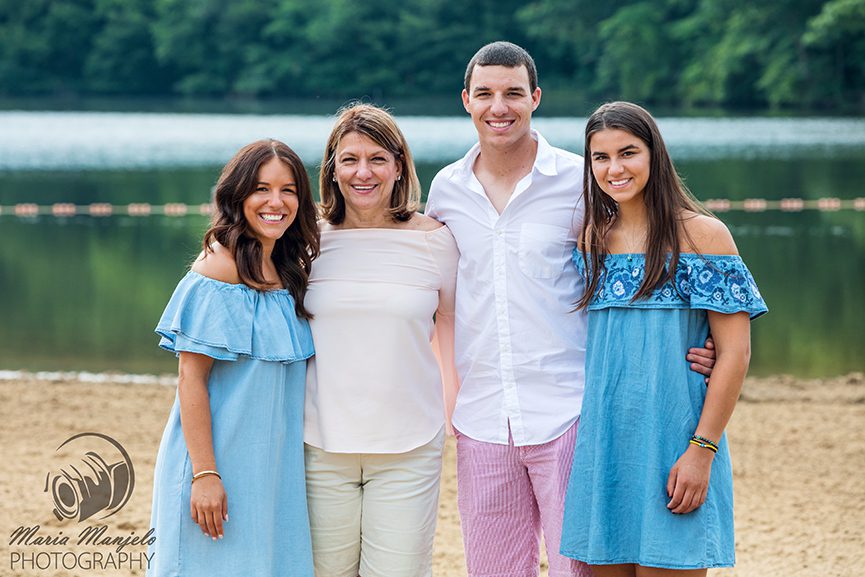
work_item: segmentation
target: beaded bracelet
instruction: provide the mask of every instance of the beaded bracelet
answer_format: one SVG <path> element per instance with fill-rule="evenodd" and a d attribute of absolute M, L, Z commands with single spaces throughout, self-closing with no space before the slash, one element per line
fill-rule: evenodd
<path fill-rule="evenodd" d="M 716 448 L 717 449 L 718 448 L 718 444 L 709 439 L 695 434 L 696 435 L 693 435 L 691 439 L 706 443 Z"/>
<path fill-rule="evenodd" d="M 718 448 L 717 444 L 706 438 L 698 435 L 693 435 L 689 442 L 690 444 L 711 450 L 714 454 L 718 452 Z"/>
<path fill-rule="evenodd" d="M 206 476 L 213 475 L 217 477 L 221 480 L 221 475 L 217 471 L 213 470 L 205 470 L 193 475 L 190 483 L 194 483 L 196 480 Z"/>

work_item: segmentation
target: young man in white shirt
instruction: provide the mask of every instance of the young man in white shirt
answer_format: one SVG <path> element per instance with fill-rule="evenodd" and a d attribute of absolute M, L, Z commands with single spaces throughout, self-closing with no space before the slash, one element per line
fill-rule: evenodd
<path fill-rule="evenodd" d="M 461 385 L 452 421 L 457 434 L 458 498 L 469 577 L 535 577 L 539 570 L 539 540 L 543 529 L 551 577 L 590 576 L 587 566 L 558 554 L 564 499 L 572 459 L 583 393 L 586 328 L 585 317 L 574 308 L 584 288 L 570 259 L 581 227 L 583 158 L 551 146 L 529 124 L 542 96 L 533 59 L 524 49 L 507 42 L 495 42 L 480 49 L 467 66 L 462 101 L 477 130 L 479 141 L 463 158 L 441 170 L 431 184 L 426 213 L 448 225 L 460 249 L 456 302 L 456 359 Z M 692 348 L 693 358 L 711 368 L 713 352 Z"/>

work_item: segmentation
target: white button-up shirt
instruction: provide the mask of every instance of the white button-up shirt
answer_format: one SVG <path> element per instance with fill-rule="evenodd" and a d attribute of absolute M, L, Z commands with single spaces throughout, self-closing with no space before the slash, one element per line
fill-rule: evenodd
<path fill-rule="evenodd" d="M 479 441 L 507 444 L 509 427 L 516 446 L 545 444 L 563 434 L 579 417 L 583 393 L 586 332 L 585 315 L 574 308 L 585 287 L 569 259 L 578 237 L 582 219 L 582 157 L 550 146 L 536 131 L 531 132 L 539 145 L 532 171 L 518 182 L 501 216 L 492 205 L 472 169 L 481 149 L 477 144 L 462 159 L 442 169 L 432 182 L 425 213 L 445 223 L 453 233 L 460 251 L 456 296 L 455 327 L 456 362 L 461 382 L 452 424 L 462 433 Z"/>

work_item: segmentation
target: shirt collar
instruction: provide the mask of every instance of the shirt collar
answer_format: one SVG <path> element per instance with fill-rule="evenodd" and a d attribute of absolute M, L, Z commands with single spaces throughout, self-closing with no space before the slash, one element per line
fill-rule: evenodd
<path fill-rule="evenodd" d="M 542 174 L 549 176 L 557 176 L 556 155 L 554 149 L 538 131 L 531 129 L 531 135 L 538 145 L 535 159 L 532 171 L 536 170 Z M 454 175 L 456 179 L 466 183 L 470 182 L 472 178 L 473 166 L 480 152 L 480 144 L 476 143 L 457 164 L 456 170 Z"/>
<path fill-rule="evenodd" d="M 554 149 L 541 134 L 532 129 L 532 136 L 537 141 L 538 145 L 534 167 L 541 173 L 548 176 L 555 176 L 558 174 L 557 169 L 557 156 Z"/>

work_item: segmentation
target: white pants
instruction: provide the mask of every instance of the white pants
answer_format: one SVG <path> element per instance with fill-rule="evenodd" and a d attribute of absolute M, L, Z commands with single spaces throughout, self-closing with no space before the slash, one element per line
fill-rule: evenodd
<path fill-rule="evenodd" d="M 432 551 L 436 525 L 444 434 L 444 428 L 429 443 L 405 453 L 386 454 L 331 453 L 305 444 L 307 491 L 316 577 L 430 577 L 432 569 Z"/>

